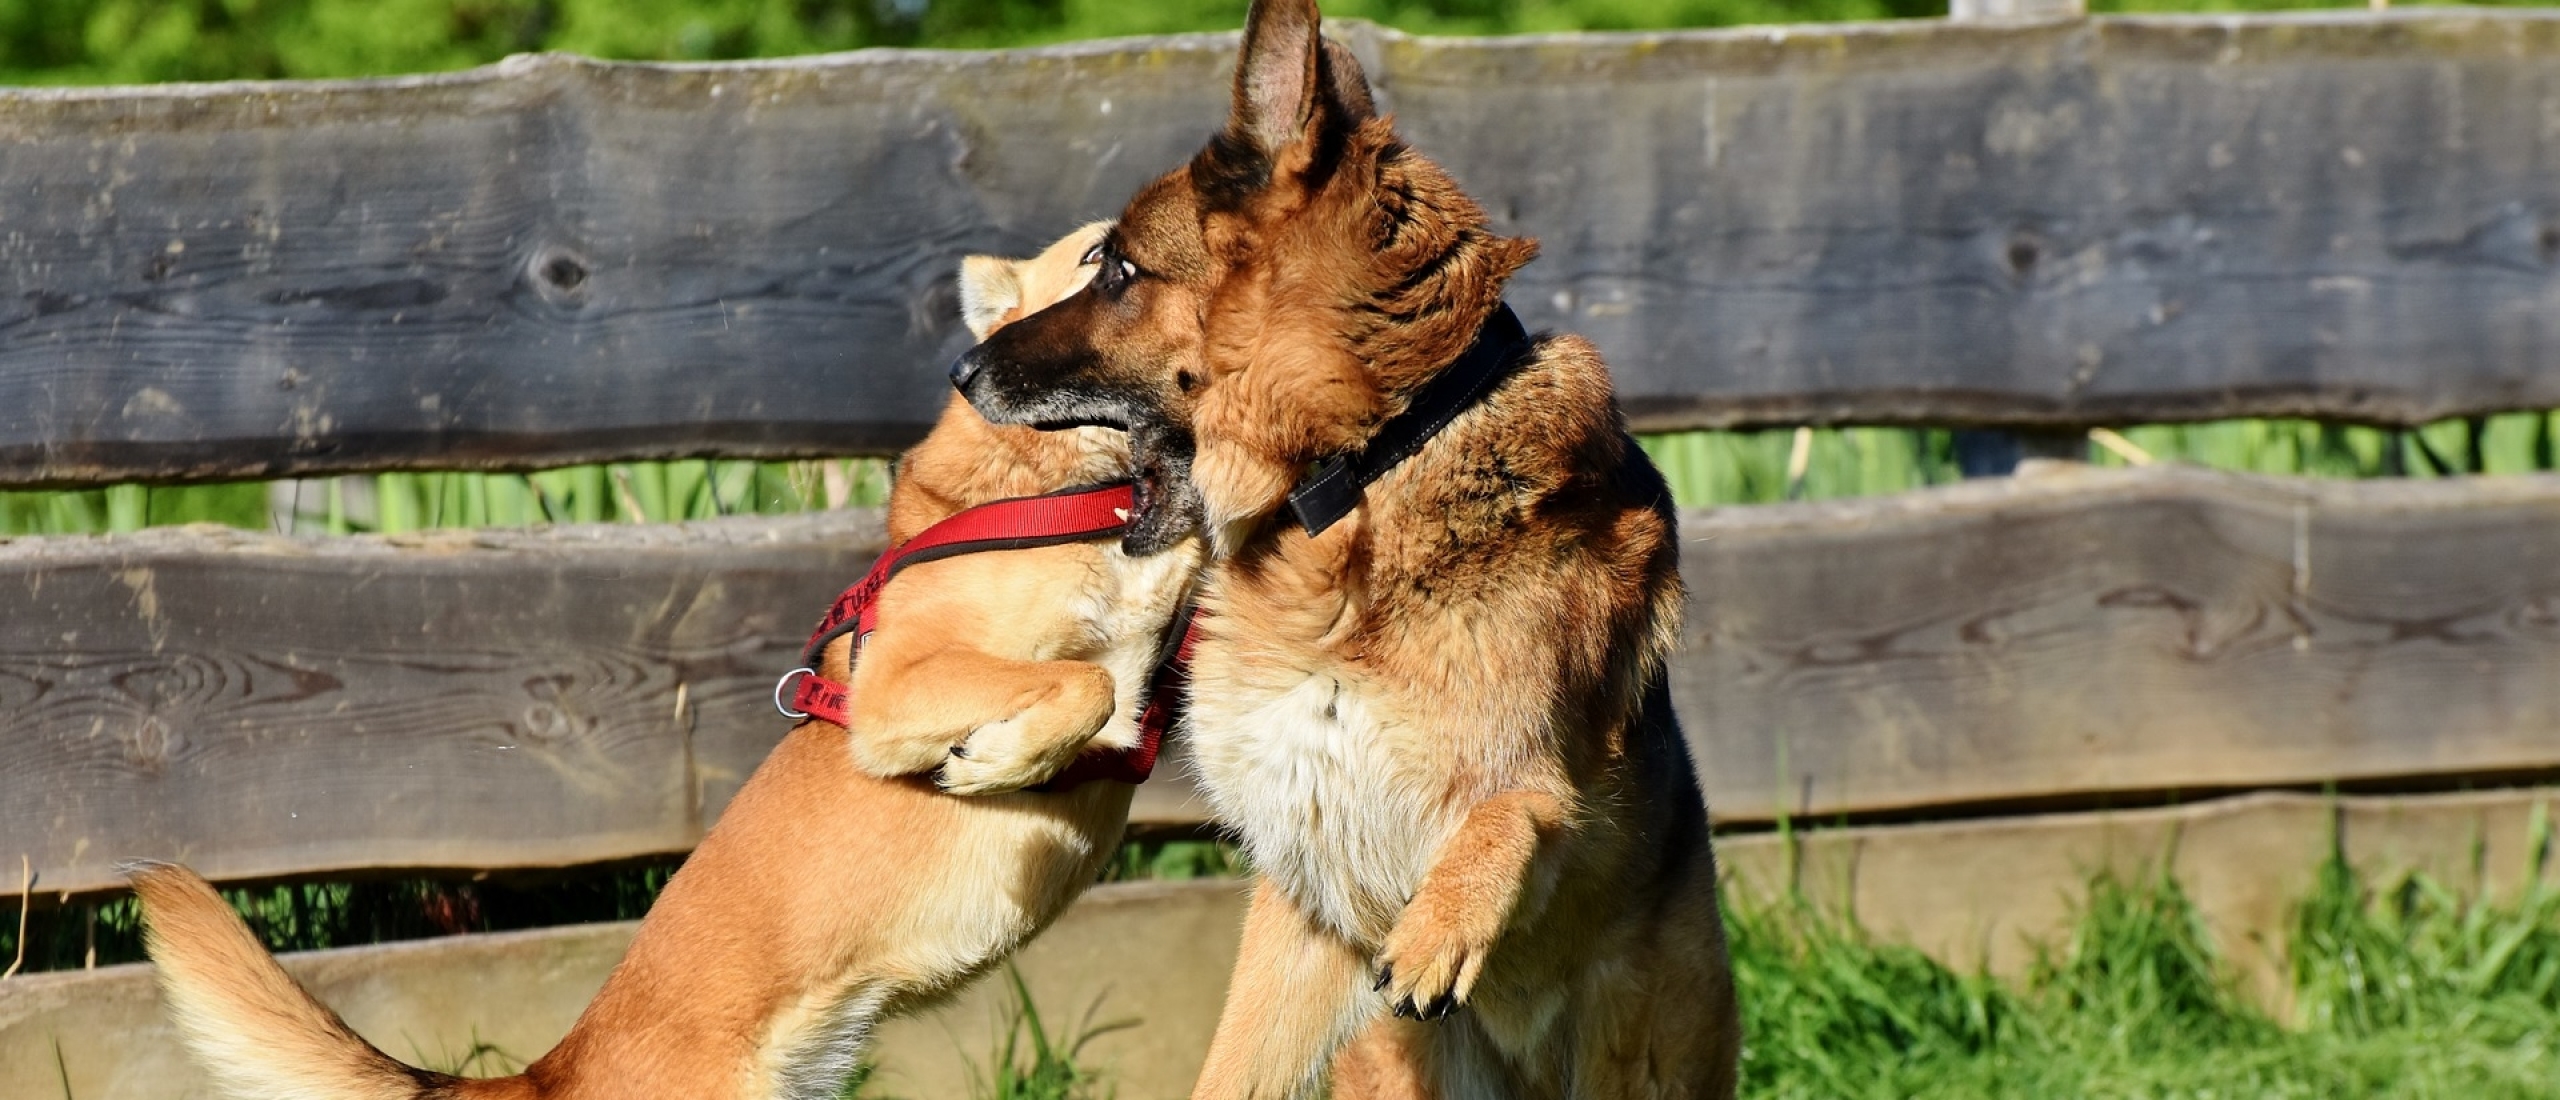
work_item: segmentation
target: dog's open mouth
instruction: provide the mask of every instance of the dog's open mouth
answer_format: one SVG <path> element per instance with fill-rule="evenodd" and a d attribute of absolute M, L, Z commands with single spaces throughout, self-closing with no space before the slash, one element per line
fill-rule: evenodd
<path fill-rule="evenodd" d="M 1123 536 L 1123 550 L 1135 556 L 1162 552 L 1197 530 L 1202 514 L 1198 495 L 1190 480 L 1191 449 L 1187 441 L 1163 432 L 1131 432 L 1132 507 Z"/>
<path fill-rule="evenodd" d="M 1126 419 L 1107 415 L 1070 416 L 1029 420 L 1027 425 L 1044 432 L 1096 427 L 1125 432 L 1130 436 L 1130 477 L 1132 484 L 1132 503 L 1123 536 L 1124 551 L 1136 556 L 1160 552 L 1198 529 L 1202 511 L 1189 475 L 1193 450 L 1186 436 L 1158 424 L 1134 429 Z"/>
<path fill-rule="evenodd" d="M 1142 462 L 1133 468 L 1132 510 L 1129 520 L 1133 526 L 1145 521 L 1155 513 L 1162 499 L 1164 475 L 1161 464 L 1156 462 Z"/>
<path fill-rule="evenodd" d="M 1142 396 L 1087 384 L 1027 383 L 1011 376 L 1027 368 L 1004 352 L 1008 342 L 1038 320 L 1006 328 L 962 356 L 952 367 L 952 381 L 979 413 L 992 423 L 1026 425 L 1045 432 L 1097 426 L 1125 432 L 1130 440 L 1132 507 L 1122 538 L 1124 551 L 1133 555 L 1157 554 L 1198 531 L 1206 512 L 1190 476 L 1194 446 L 1187 429 Z"/>

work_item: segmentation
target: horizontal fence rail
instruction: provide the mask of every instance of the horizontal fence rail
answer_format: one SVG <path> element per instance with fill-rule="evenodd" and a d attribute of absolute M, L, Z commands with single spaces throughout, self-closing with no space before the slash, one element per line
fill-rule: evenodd
<path fill-rule="evenodd" d="M 534 533 L 453 531 L 417 538 L 286 539 L 210 528 L 160 529 L 125 538 L 24 540 L 0 545 L 0 591 L 15 610 L 1 634 L 0 849 L 33 849 L 39 891 L 111 887 L 115 862 L 138 855 L 183 860 L 218 878 L 262 877 L 323 869 L 514 867 L 569 864 L 685 851 L 787 728 L 769 693 L 836 592 L 866 568 L 882 537 L 875 515 L 835 512 L 776 522 L 571 528 Z"/>
<path fill-rule="evenodd" d="M 1716 807 L 1728 819 L 2009 803 L 2104 804 L 2110 796 L 2406 777 L 2528 775 L 2560 767 L 2560 476 L 2347 482 L 2233 476 L 2158 467 L 1975 482 L 1886 498 L 1724 510 L 1685 528 L 1683 575 L 1692 593 L 1675 695 Z"/>
<path fill-rule="evenodd" d="M 1611 356 L 1628 409 L 1643 428 L 1851 422 L 2042 425 L 2300 414 L 2398 424 L 2560 401 L 2560 15 L 2451 11 L 2235 18 L 2107 18 L 2033 25 L 1904 24 L 1494 40 L 1434 40 L 1345 25 L 1406 134 L 1482 198 L 1500 227 L 1544 242 L 1511 296 L 1530 324 L 1587 333 Z M 1185 157 L 1220 120 L 1234 38 L 1208 35 L 993 53 L 874 52 L 776 63 L 617 66 L 542 55 L 456 75 L 362 82 L 0 92 L 0 485 L 41 486 L 427 468 L 513 468 L 619 458 L 879 453 L 918 437 L 944 393 L 940 364 L 961 345 L 950 275 L 963 252 L 1028 250 L 1082 219 L 1110 215 L 1139 182 Z"/>
<path fill-rule="evenodd" d="M 1672 684 L 1712 804 L 1725 822 L 1975 808 L 2092 806 L 2159 792 L 2560 774 L 2560 476 L 2347 484 L 2241 477 L 2153 467 L 1975 482 L 1888 498 L 1692 512 L 1683 526 L 1688 638 Z M 685 851 L 783 730 L 768 695 L 817 613 L 878 546 L 875 521 L 845 513 L 699 524 L 315 541 L 198 529 L 0 544 L 0 591 L 19 609 L 0 632 L 0 861 L 28 852 L 41 894 L 111 889 L 121 858 L 173 858 L 234 881 L 374 868 L 537 868 Z M 1158 825 L 1203 820 L 1178 763 L 1141 791 L 1136 817 Z"/>

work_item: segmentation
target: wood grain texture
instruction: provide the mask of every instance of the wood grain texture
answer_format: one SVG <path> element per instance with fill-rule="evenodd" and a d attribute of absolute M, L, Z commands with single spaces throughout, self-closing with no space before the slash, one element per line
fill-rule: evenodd
<path fill-rule="evenodd" d="M 288 539 L 200 526 L 113 537 L 0 540 L 0 854 L 32 856 L 39 895 L 117 888 L 116 862 L 142 857 L 184 861 L 218 881 L 355 870 L 537 868 L 686 852 L 789 725 L 771 706 L 774 679 L 795 665 L 811 626 L 882 548 L 876 514 L 845 512 L 785 518 L 380 538 Z M 1139 825 L 1194 824 L 1205 814 L 1172 753 L 1131 809 Z"/>
<path fill-rule="evenodd" d="M 77 483 L 123 477 L 196 478 L 378 468 L 487 468 L 631 457 L 885 453 L 919 438 L 948 392 L 943 367 L 965 345 L 952 280 L 964 252 L 1030 250 L 1077 222 L 1114 212 L 1135 183 L 1197 144 L 1216 123 L 1204 107 L 1231 45 L 1193 38 L 1135 48 L 1067 48 L 1001 57 L 888 51 L 780 64 L 651 67 L 532 55 L 464 74 L 377 81 L 0 94 L 0 178 L 11 180 L 0 258 L 0 409 L 0 483 Z"/>
<path fill-rule="evenodd" d="M 2109 472 L 2066 467 L 1879 499 L 1724 510 L 1684 525 L 1688 645 L 1672 684 L 1715 810 L 1728 820 L 2031 801 L 2089 805 L 2123 793 L 2169 793 L 2341 780 L 2547 772 L 2560 767 L 2560 477 L 2485 478 L 2442 482 L 2337 482 L 2241 477 L 2170 468 Z"/>
<path fill-rule="evenodd" d="M 789 520 L 560 530 L 538 534 L 457 532 L 418 539 L 287 539 L 200 528 L 100 539 L 19 540 L 0 547 L 0 851 L 33 855 L 40 892 L 113 887 L 115 862 L 140 856 L 189 862 L 214 879 L 259 878 L 325 869 L 535 867 L 684 852 L 789 724 L 772 710 L 770 690 L 836 592 L 859 576 L 881 544 L 873 516 L 837 514 Z"/>
<path fill-rule="evenodd" d="M 1588 333 L 1612 357 L 1630 411 L 1644 428 L 1847 422 L 2054 424 L 2300 414 L 2400 424 L 2560 400 L 2560 17 L 2548 12 L 2393 12 L 2229 18 L 2109 18 L 2028 25 L 1928 23 L 1466 41 L 1343 25 L 1406 133 L 1483 199 L 1501 227 L 1545 243 L 1512 295 L 1529 324 Z M 0 92 L 0 485 L 538 465 L 611 458 L 879 453 L 919 436 L 943 392 L 940 365 L 961 345 L 950 274 L 965 251 L 1027 250 L 1080 220 L 1113 213 L 1136 184 L 1185 157 L 1220 119 L 1233 37 L 1210 35 L 987 53 L 881 51 L 771 63 L 655 67 L 529 56 L 465 74 L 365 82 Z"/>
<path fill-rule="evenodd" d="M 2103 804 L 2117 798 L 2342 781 L 2423 780 L 2560 772 L 2560 477 L 2388 483 L 2319 483 L 2159 469 L 2035 474 L 1877 499 L 1693 513 L 1682 530 L 1691 606 L 1673 686 L 1712 806 L 1721 820 Z M 118 858 L 175 858 L 230 879 L 378 868 L 532 868 L 683 851 L 783 730 L 766 699 L 819 609 L 869 558 L 877 526 L 844 516 L 418 539 L 303 541 L 205 531 L 0 543 L 0 855 L 31 851 L 42 892 L 111 888 Z M 1175 757 L 1142 790 L 1132 817 L 1142 825 L 1198 823 L 1205 810 Z"/>

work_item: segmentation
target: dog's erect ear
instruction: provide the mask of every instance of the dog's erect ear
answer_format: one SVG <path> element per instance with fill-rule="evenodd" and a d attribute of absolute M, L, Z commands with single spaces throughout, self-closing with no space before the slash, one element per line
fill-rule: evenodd
<path fill-rule="evenodd" d="M 1308 133 L 1316 117 L 1319 93 L 1320 17 L 1314 0 L 1255 0 L 1250 12 L 1235 81 L 1229 128 L 1233 136 L 1244 140 L 1266 158 Z"/>
<path fill-rule="evenodd" d="M 1319 73 L 1326 100 L 1326 108 L 1345 124 L 1355 126 L 1377 116 L 1370 88 L 1360 63 L 1348 47 L 1337 41 L 1326 39 L 1322 44 Z"/>
<path fill-rule="evenodd" d="M 977 340 L 983 340 L 1013 310 L 1022 302 L 1024 292 L 1019 262 L 994 256 L 969 255 L 962 262 L 959 279 L 959 294 L 964 322 Z"/>

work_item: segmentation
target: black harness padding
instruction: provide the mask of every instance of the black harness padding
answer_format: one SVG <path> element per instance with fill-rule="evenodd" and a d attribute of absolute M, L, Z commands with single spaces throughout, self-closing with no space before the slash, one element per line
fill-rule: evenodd
<path fill-rule="evenodd" d="M 1404 412 L 1388 421 L 1361 451 L 1323 459 L 1291 492 L 1287 505 L 1310 537 L 1319 535 L 1359 505 L 1365 488 L 1412 454 L 1462 412 L 1479 401 L 1529 356 L 1530 340 L 1524 327 L 1507 304 L 1497 304 L 1466 351 L 1426 384 Z"/>

